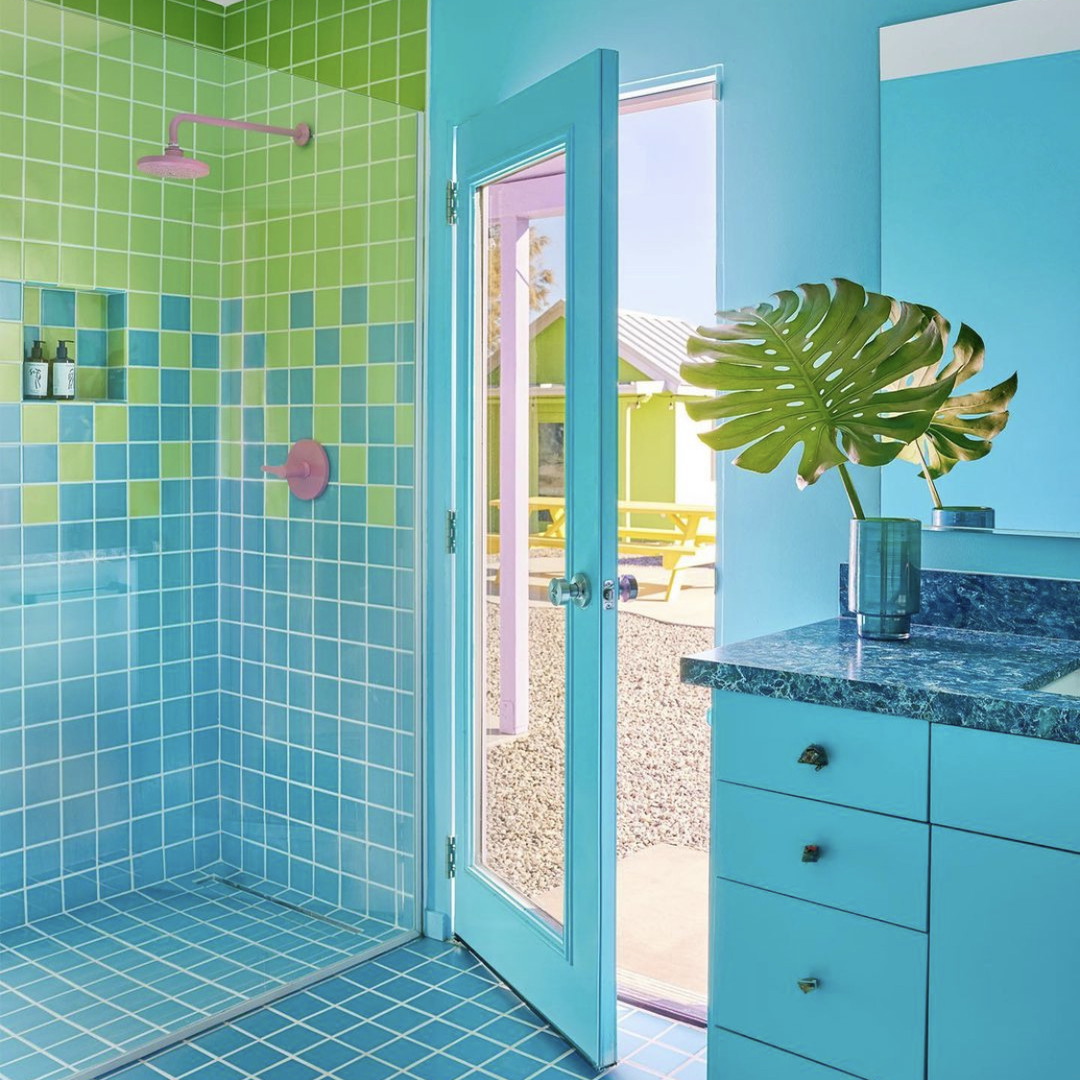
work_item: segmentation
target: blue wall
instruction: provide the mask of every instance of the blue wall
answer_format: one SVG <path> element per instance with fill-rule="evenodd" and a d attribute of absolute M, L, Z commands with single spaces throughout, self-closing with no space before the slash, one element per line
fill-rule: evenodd
<path fill-rule="evenodd" d="M 598 46 L 619 49 L 623 82 L 723 64 L 723 182 L 725 306 L 756 302 L 782 286 L 843 275 L 876 287 L 879 276 L 879 26 L 982 5 L 944 0 L 825 0 L 805 5 L 786 0 L 759 0 L 752 9 L 737 0 L 675 0 L 661 5 L 645 0 L 551 0 L 535 7 L 481 0 L 442 0 L 432 5 L 430 130 L 433 191 L 451 175 L 452 126 Z M 765 478 L 726 466 L 722 488 L 720 632 L 730 641 L 832 614 L 835 609 L 835 568 L 845 554 L 848 510 L 834 474 L 806 493 L 795 490 L 793 465 Z M 433 199 L 430 238 L 430 362 L 435 373 L 449 367 L 451 238 L 438 199 Z M 441 520 L 448 505 L 450 440 L 444 416 L 433 415 L 432 521 Z M 870 513 L 876 510 L 877 477 L 865 477 Z M 432 570 L 444 572 L 436 554 Z"/>
<path fill-rule="evenodd" d="M 725 306 L 756 302 L 781 286 L 844 275 L 877 287 L 880 263 L 878 27 L 986 5 L 962 0 L 757 0 L 752 6 L 744 0 L 551 0 L 535 6 L 483 0 L 438 0 L 432 3 L 429 130 L 432 192 L 429 243 L 429 380 L 436 389 L 449 370 L 452 335 L 451 282 L 453 231 L 445 224 L 441 195 L 452 170 L 452 127 L 596 47 L 619 49 L 623 82 L 723 64 L 722 118 L 722 262 Z M 735 640 L 831 615 L 836 611 L 836 568 L 846 554 L 848 509 L 833 474 L 805 493 L 795 490 L 793 465 L 764 478 L 726 466 L 721 472 L 719 537 L 720 591 L 718 627 L 725 640 Z M 430 398 L 428 513 L 434 538 L 450 502 L 453 449 L 445 398 Z M 1045 559 L 1014 539 L 981 537 L 970 568 L 1022 573 L 1066 566 L 1074 547 L 1060 545 Z M 450 749 L 449 714 L 439 703 L 448 700 L 451 684 L 448 635 L 432 636 L 426 654 L 428 685 L 440 688 L 430 729 L 432 760 L 444 759 Z M 428 911 L 448 911 L 437 845 L 430 845 Z M 967 547 L 963 541 L 928 545 L 927 565 L 964 565 Z M 449 580 L 449 560 L 438 543 L 431 543 L 427 560 L 432 582 Z M 449 626 L 448 595 L 436 588 L 429 598 L 429 625 Z M 434 775 L 428 804 L 436 819 L 447 817 L 447 792 Z M 874 473 L 860 478 L 869 514 L 878 511 L 878 477 Z M 437 934 L 442 920 L 428 917 L 427 927 Z"/>

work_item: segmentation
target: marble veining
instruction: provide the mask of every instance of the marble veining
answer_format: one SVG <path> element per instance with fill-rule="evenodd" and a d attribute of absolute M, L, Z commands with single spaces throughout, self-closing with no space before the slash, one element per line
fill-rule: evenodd
<path fill-rule="evenodd" d="M 911 717 L 933 722 L 1080 744 L 1080 699 L 1032 689 L 1080 666 L 1080 641 L 925 625 L 906 643 L 868 641 L 859 638 L 852 618 L 837 618 L 734 644 L 682 659 L 682 680 L 715 689 L 834 706 L 873 713 Z"/>
<path fill-rule="evenodd" d="M 921 575 L 921 611 L 912 617 L 913 624 L 945 626 L 966 629 L 1080 641 L 1080 580 L 1072 580 L 923 569 Z M 846 563 L 840 567 L 840 612 L 846 614 L 848 567 Z"/>

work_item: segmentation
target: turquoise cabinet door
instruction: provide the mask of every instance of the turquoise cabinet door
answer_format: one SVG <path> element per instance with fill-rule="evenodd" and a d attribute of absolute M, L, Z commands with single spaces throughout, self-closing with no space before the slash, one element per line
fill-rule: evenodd
<path fill-rule="evenodd" d="M 923 1080 L 926 1014 L 927 938 L 923 933 L 731 882 L 719 881 L 714 890 L 712 1017 L 717 1024 L 754 1039 L 870 1080 Z M 979 1075 L 960 1072 L 948 1080 L 974 1079 Z"/>
<path fill-rule="evenodd" d="M 716 872 L 725 878 L 919 930 L 926 931 L 929 848 L 929 828 L 926 824 L 721 782 L 715 786 Z"/>
<path fill-rule="evenodd" d="M 617 54 L 599 50 L 462 125 L 456 132 L 456 270 L 455 429 L 456 433 L 455 728 L 455 932 L 598 1067 L 614 1062 L 616 1031 L 615 924 L 615 638 L 618 612 L 604 600 L 603 581 L 616 579 L 617 391 Z"/>
<path fill-rule="evenodd" d="M 830 706 L 720 691 L 714 693 L 713 750 L 716 777 L 730 782 L 918 820 L 927 820 L 929 724 L 921 720 L 872 714 Z M 825 752 L 827 763 L 819 769 L 800 761 L 803 751 L 813 745 Z"/>
<path fill-rule="evenodd" d="M 1080 1027 L 1078 1023 L 1080 956 L 1080 855 L 935 826 L 932 833 L 928 1058 L 930 1080 L 1021 1080 L 1074 1080 L 1080 1073 Z"/>

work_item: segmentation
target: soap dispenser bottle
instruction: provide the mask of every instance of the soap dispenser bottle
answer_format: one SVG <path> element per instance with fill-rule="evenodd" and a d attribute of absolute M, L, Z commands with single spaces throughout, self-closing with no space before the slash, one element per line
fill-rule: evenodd
<path fill-rule="evenodd" d="M 40 340 L 35 340 L 29 354 L 26 358 L 23 371 L 23 391 L 25 399 L 44 399 L 48 397 L 49 391 L 49 364 L 43 353 L 44 342 Z"/>
<path fill-rule="evenodd" d="M 54 399 L 67 400 L 75 398 L 76 368 L 74 357 L 69 356 L 67 345 L 72 344 L 70 340 L 59 340 L 52 368 L 52 395 Z"/>

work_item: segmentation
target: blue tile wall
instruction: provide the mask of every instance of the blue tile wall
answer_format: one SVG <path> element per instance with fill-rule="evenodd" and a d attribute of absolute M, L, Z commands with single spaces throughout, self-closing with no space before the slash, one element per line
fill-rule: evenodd
<path fill-rule="evenodd" d="M 377 491 L 366 468 L 373 441 L 390 456 L 412 446 L 412 393 L 401 396 L 400 367 L 415 371 L 410 315 L 414 308 L 414 197 L 407 187 L 373 197 L 352 183 L 344 161 L 324 169 L 314 193 L 304 175 L 251 168 L 250 144 L 241 137 L 225 143 L 227 163 L 244 182 L 243 196 L 230 202 L 222 239 L 224 299 L 219 322 L 223 464 L 220 497 L 221 862 L 295 897 L 409 926 L 415 920 L 415 736 L 413 671 L 413 483 L 384 466 Z M 407 177 L 415 168 L 415 124 L 394 109 L 358 107 L 347 97 L 318 99 L 315 120 L 324 147 L 337 138 L 357 147 L 352 128 L 370 128 L 372 155 Z M 263 480 L 261 466 L 284 461 L 291 441 L 315 437 L 328 449 L 332 483 L 313 504 L 293 499 L 279 480 Z M 299 216 L 287 236 L 280 230 L 282 206 L 323 221 L 312 238 Z M 371 376 L 369 351 L 373 326 L 387 366 Z M 379 244 L 371 243 L 363 220 L 378 221 Z"/>
<path fill-rule="evenodd" d="M 159 404 L 0 405 L 0 927 L 7 928 L 175 877 L 220 860 L 217 523 L 218 407 L 192 405 L 189 372 L 164 370 Z M 21 521 L 21 496 L 35 490 L 57 492 L 55 520 Z M 191 475 L 163 476 L 158 441 L 191 448 Z M 55 441 L 21 442 L 23 419 L 38 425 L 42 408 L 56 410 Z M 44 312 L 52 320 L 71 320 L 66 290 L 44 290 L 42 303 L 63 308 Z M 126 415 L 129 440 L 149 440 L 137 446 L 121 439 L 114 424 Z M 151 481 L 159 501 L 147 503 L 135 485 Z M 124 319 L 124 296 L 109 297 L 110 313 Z M 80 362 L 93 362 L 83 341 Z"/>
<path fill-rule="evenodd" d="M 921 609 L 912 619 L 916 624 L 945 626 L 964 629 L 1080 641 L 1080 581 L 1007 575 L 922 569 L 921 574 Z M 840 614 L 847 614 L 849 566 L 843 563 L 840 568 Z"/>
<path fill-rule="evenodd" d="M 243 480 L 221 476 L 220 406 L 191 404 L 191 370 L 161 368 L 159 403 L 127 406 L 127 442 L 94 441 L 101 410 L 124 408 L 74 403 L 58 408 L 57 443 L 20 444 L 21 407 L 0 405 L 0 509 L 0 926 L 18 925 L 201 869 L 266 885 L 294 901 L 359 912 L 395 925 L 410 924 L 415 893 L 414 740 L 412 665 L 412 446 L 395 446 L 391 405 L 373 408 L 366 481 L 397 489 L 393 526 L 368 520 L 366 485 L 336 482 L 316 504 L 290 504 L 289 517 L 268 516 L 260 464 L 283 457 L 288 445 L 268 442 L 264 407 L 239 407 Z M 293 427 L 312 433 L 313 369 L 269 370 L 265 402 L 293 409 Z M 18 524 L 23 484 L 53 484 L 58 493 L 56 522 Z M 65 483 L 58 453 L 70 443 L 85 448 L 93 480 Z M 191 444 L 191 476 L 164 476 L 161 444 Z M 363 408 L 366 384 L 361 367 L 341 370 L 342 401 Z M 133 484 L 156 484 L 160 502 L 151 514 L 136 506 Z M 356 422 L 346 441 L 364 442 L 367 426 Z M 223 400 L 238 370 L 220 373 Z M 207 354 L 217 358 L 218 335 L 205 334 Z M 341 449 L 330 445 L 333 476 L 338 479 Z"/>

